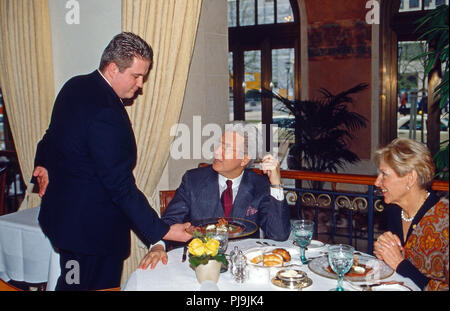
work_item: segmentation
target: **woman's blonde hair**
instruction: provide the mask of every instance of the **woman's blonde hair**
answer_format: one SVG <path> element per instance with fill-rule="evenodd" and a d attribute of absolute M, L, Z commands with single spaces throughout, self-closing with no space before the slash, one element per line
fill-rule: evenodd
<path fill-rule="evenodd" d="M 435 171 L 435 166 L 430 152 L 427 147 L 420 143 L 410 139 L 402 138 L 397 138 L 385 147 L 380 148 L 375 151 L 375 162 L 378 166 L 382 160 L 384 162 L 388 165 L 395 171 L 398 176 L 402 177 L 414 170 L 417 172 L 418 178 L 418 186 L 423 189 L 431 187 Z"/>

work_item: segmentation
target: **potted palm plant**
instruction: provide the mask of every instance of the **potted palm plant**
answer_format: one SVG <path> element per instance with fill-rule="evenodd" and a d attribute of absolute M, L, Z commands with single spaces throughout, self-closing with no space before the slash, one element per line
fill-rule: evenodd
<path fill-rule="evenodd" d="M 290 135 L 295 135 L 295 143 L 290 146 L 288 157 L 288 165 L 290 169 L 301 170 L 308 170 L 324 172 L 337 172 L 339 168 L 343 168 L 348 164 L 353 164 L 360 160 L 358 156 L 349 149 L 349 142 L 353 137 L 353 132 L 361 128 L 366 127 L 367 119 L 360 114 L 349 110 L 348 105 L 354 103 L 351 95 L 367 89 L 368 84 L 359 84 L 336 95 L 323 88 L 319 90 L 323 94 L 323 98 L 316 100 L 291 100 L 276 93 L 268 90 L 262 90 L 262 96 L 269 96 L 278 100 L 282 106 L 280 110 L 291 114 L 295 117 L 289 121 L 293 123 L 285 126 L 293 126 L 294 132 Z M 323 187 L 323 182 L 316 182 L 311 185 L 316 189 Z"/>
<path fill-rule="evenodd" d="M 448 68 L 449 54 L 449 36 L 448 13 L 449 9 L 448 5 L 441 5 L 427 14 L 416 22 L 418 25 L 416 31 L 421 34 L 418 40 L 426 40 L 428 47 L 432 47 L 426 52 L 416 57 L 415 59 L 426 57 L 426 64 L 425 75 L 427 75 L 433 70 L 439 70 L 442 63 L 442 77 L 441 81 L 434 90 L 434 94 L 439 100 L 439 107 L 441 111 L 436 111 L 439 113 L 447 109 L 444 115 L 448 116 L 449 94 L 449 72 Z M 449 180 L 449 140 L 440 143 L 440 150 L 434 156 L 437 170 L 436 177 L 445 180 Z M 429 146 L 432 151 L 435 146 Z M 432 140 L 428 138 L 428 143 Z"/>

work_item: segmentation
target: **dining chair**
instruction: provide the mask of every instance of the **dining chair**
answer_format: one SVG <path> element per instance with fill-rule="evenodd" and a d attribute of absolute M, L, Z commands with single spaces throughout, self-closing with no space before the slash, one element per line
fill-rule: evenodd
<path fill-rule="evenodd" d="M 0 279 L 0 292 L 3 291 L 23 291 L 25 290 L 16 287 Z M 113 287 L 115 288 L 111 288 L 98 290 L 96 291 L 121 291 L 121 287 Z"/>
<path fill-rule="evenodd" d="M 16 287 L 6 282 L 1 279 L 0 280 L 0 291 L 23 291 L 23 290 Z"/>
<path fill-rule="evenodd" d="M 7 166 L 2 166 L 4 167 L 0 167 L 0 216 L 6 214 L 7 212 L 5 201 L 6 191 L 7 186 L 6 184 L 6 180 Z"/>
<path fill-rule="evenodd" d="M 163 214 L 166 208 L 174 196 L 176 191 L 174 190 L 162 190 L 164 191 L 160 191 L 160 215 L 164 215 Z"/>
<path fill-rule="evenodd" d="M 114 287 L 116 288 L 112 288 L 97 290 L 98 291 L 121 291 L 121 287 Z"/>

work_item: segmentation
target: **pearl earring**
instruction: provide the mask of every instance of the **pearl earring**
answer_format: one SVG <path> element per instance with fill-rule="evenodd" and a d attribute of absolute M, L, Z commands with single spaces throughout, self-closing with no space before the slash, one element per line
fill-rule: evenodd
<path fill-rule="evenodd" d="M 410 186 L 407 185 L 406 187 L 408 191 L 411 189 Z"/>

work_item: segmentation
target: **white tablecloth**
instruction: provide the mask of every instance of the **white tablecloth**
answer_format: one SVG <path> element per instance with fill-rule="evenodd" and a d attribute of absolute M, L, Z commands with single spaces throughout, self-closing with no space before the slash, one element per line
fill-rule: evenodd
<path fill-rule="evenodd" d="M 241 284 L 234 281 L 232 276 L 229 271 L 221 273 L 217 286 L 208 282 L 201 286 L 196 279 L 195 273 L 190 266 L 189 261 L 181 262 L 182 254 L 183 249 L 179 248 L 169 252 L 168 253 L 169 260 L 167 265 L 159 263 L 155 269 L 151 270 L 150 268 L 146 270 L 138 269 L 132 273 L 122 289 L 125 291 L 188 291 L 209 290 L 232 291 L 273 291 L 277 290 L 284 291 L 290 289 L 284 289 L 273 285 L 270 281 L 270 277 L 262 278 L 252 278 Z M 314 273 L 309 269 L 307 265 L 302 265 L 300 269 L 306 272 L 308 277 L 312 279 L 313 283 L 311 286 L 303 289 L 305 291 L 326 291 L 336 287 L 337 281 L 333 279 L 327 278 Z M 227 251 L 228 254 L 237 244 L 240 249 L 245 250 L 259 246 L 254 239 L 247 239 L 238 241 L 230 241 Z M 382 281 L 389 281 L 391 280 L 402 281 L 408 286 L 415 290 L 420 290 L 411 280 L 395 273 Z M 261 241 L 266 241 L 271 244 L 275 244 L 280 247 L 289 248 L 293 247 L 292 240 L 281 242 L 277 242 L 270 240 L 258 240 Z M 299 259 L 293 258 L 291 263 L 300 263 Z M 317 255 L 308 251 L 306 255 Z M 353 289 L 343 284 L 346 289 Z"/>
<path fill-rule="evenodd" d="M 33 283 L 43 283 L 47 282 L 47 290 L 54 290 L 57 279 L 60 273 L 59 258 L 58 253 L 54 251 L 49 240 L 43 233 L 38 222 L 39 207 L 22 210 L 18 212 L 5 215 L 0 217 L 0 278 L 6 281 L 12 280 Z"/>

